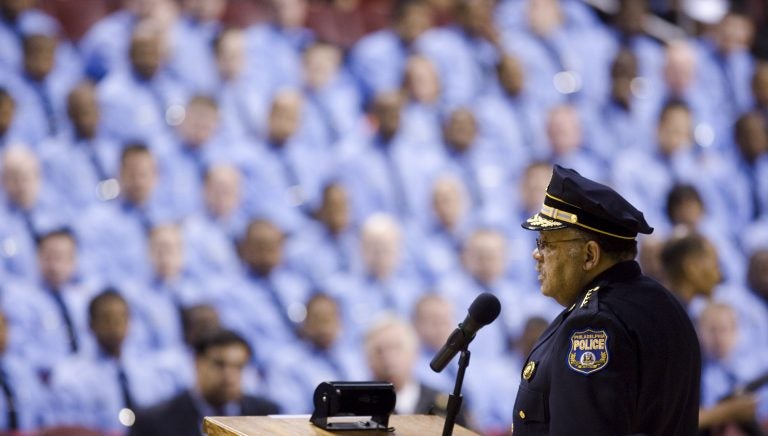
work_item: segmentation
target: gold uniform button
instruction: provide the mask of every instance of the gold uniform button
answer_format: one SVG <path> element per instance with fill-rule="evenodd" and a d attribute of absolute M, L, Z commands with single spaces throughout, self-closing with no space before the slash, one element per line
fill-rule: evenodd
<path fill-rule="evenodd" d="M 525 419 L 525 415 L 526 416 L 523 410 L 520 410 L 519 412 L 519 416 L 521 419 Z"/>

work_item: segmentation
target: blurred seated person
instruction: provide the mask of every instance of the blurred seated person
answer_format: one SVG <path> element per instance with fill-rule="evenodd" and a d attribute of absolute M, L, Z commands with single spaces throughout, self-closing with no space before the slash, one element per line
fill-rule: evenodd
<path fill-rule="evenodd" d="M 35 238 L 40 234 L 57 227 L 68 224 L 69 211 L 56 197 L 50 186 L 43 177 L 40 161 L 31 149 L 19 144 L 3 149 L 1 153 L 0 180 L 2 187 L 0 194 L 0 233 L 3 239 L 3 261 L 5 268 L 12 276 L 28 281 L 35 281 L 37 268 L 35 252 Z"/>
<path fill-rule="evenodd" d="M 82 78 L 82 72 L 75 66 L 63 65 L 56 61 L 57 47 L 58 43 L 55 37 L 42 34 L 30 34 L 23 37 L 22 43 L 24 55 L 23 68 L 20 73 L 18 82 L 13 82 L 13 89 L 23 115 L 19 120 L 24 138 L 36 147 L 44 139 L 60 134 L 64 131 L 67 95 L 76 82 Z"/>
<path fill-rule="evenodd" d="M 761 434 L 757 424 L 768 419 L 768 387 L 764 384 L 759 388 L 744 392 L 744 386 L 762 376 L 768 375 L 768 351 L 764 348 L 755 348 L 743 354 L 737 350 L 740 332 L 735 309 L 726 303 L 715 303 L 706 306 L 699 317 L 697 327 L 704 357 L 703 361 L 702 376 L 701 409 L 699 421 L 699 428 L 709 430 L 710 434 Z M 736 433 L 734 427 L 741 427 Z M 728 433 L 728 426 L 732 433 Z"/>
<path fill-rule="evenodd" d="M 461 178 L 467 190 L 472 208 L 478 215 L 502 202 L 505 185 L 522 171 L 528 160 L 527 152 L 523 149 L 512 150 L 513 146 L 494 143 L 481 136 L 478 131 L 478 124 L 475 113 L 470 108 L 460 107 L 449 112 L 442 124 L 442 146 L 439 150 L 443 158 L 447 170 L 451 171 Z M 516 157 L 513 159 L 507 159 L 511 155 Z"/>
<path fill-rule="evenodd" d="M 472 346 L 477 356 L 482 355 L 488 357 L 499 357 L 509 353 L 509 342 L 516 339 L 521 334 L 525 319 L 533 314 L 543 314 L 551 320 L 559 312 L 558 308 L 541 295 L 533 294 L 514 281 L 507 278 L 505 269 L 506 265 L 507 242 L 502 233 L 492 228 L 477 228 L 468 235 L 461 248 L 461 268 L 446 276 L 438 288 L 439 293 L 453 302 L 456 310 L 455 319 L 462 319 L 466 316 L 465 312 L 478 295 L 484 292 L 492 293 L 501 300 L 505 309 L 500 320 L 488 326 Z"/>
<path fill-rule="evenodd" d="M 235 242 L 240 239 L 247 225 L 247 214 L 243 207 L 242 195 L 244 179 L 242 170 L 236 164 L 217 163 L 208 167 L 205 173 L 202 193 L 204 209 L 186 218 L 182 225 L 187 248 L 186 253 L 189 257 L 189 267 L 196 276 L 213 278 L 230 277 L 240 271 Z"/>
<path fill-rule="evenodd" d="M 724 228 L 723 224 L 714 220 L 698 191 L 693 185 L 685 184 L 675 184 L 667 195 L 666 210 L 667 217 L 673 226 L 683 228 L 690 232 L 696 232 L 705 236 L 716 246 L 725 281 L 733 281 L 737 283 L 742 283 L 744 279 L 744 271 L 746 267 L 746 261 L 741 251 Z"/>
<path fill-rule="evenodd" d="M 758 111 L 743 113 L 736 121 L 733 128 L 734 150 L 732 154 L 733 166 L 730 173 L 729 188 L 729 216 L 738 219 L 744 223 L 757 220 L 768 215 L 768 120 Z"/>
<path fill-rule="evenodd" d="M 661 259 L 665 274 L 666 281 L 673 293 L 687 310 L 693 321 L 697 320 L 707 302 L 727 301 L 737 312 L 740 332 L 739 350 L 745 351 L 755 347 L 765 348 L 768 343 L 768 314 L 757 297 L 742 286 L 732 283 L 723 283 L 716 248 L 707 238 L 695 233 L 684 232 L 673 236 L 665 243 L 661 253 Z"/>
<path fill-rule="evenodd" d="M 432 189 L 430 219 L 423 228 L 417 229 L 412 246 L 417 255 L 414 256 L 421 275 L 427 285 L 435 285 L 459 265 L 459 253 L 462 242 L 470 231 L 476 217 L 472 215 L 472 210 L 465 185 L 460 178 L 451 173 L 447 173 L 438 177 L 435 181 Z"/>
<path fill-rule="evenodd" d="M 364 332 L 374 316 L 380 312 L 391 311 L 405 317 L 409 315 L 415 302 L 423 292 L 421 280 L 410 259 L 403 227 L 394 217 L 384 214 L 374 214 L 365 221 L 360 229 L 358 253 L 362 262 L 361 268 L 351 274 L 338 274 L 328 281 L 329 292 L 340 302 L 345 324 L 353 335 L 358 337 Z"/>
<path fill-rule="evenodd" d="M 194 345 L 204 337 L 223 328 L 215 307 L 207 303 L 201 303 L 180 308 L 181 328 L 183 335 L 183 342 L 175 346 L 166 348 L 149 356 L 150 361 L 157 366 L 158 370 L 162 373 L 161 377 L 172 381 L 175 394 L 195 386 L 195 366 Z M 254 395 L 263 389 L 262 377 L 254 366 L 250 364 L 243 369 L 243 389 L 245 393 Z"/>
<path fill-rule="evenodd" d="M 640 77 L 640 61 L 629 47 L 618 50 L 612 62 L 610 72 L 611 78 L 610 98 L 598 109 L 603 121 L 596 124 L 597 129 L 601 130 L 603 138 L 599 137 L 602 155 L 610 159 L 610 155 L 624 149 L 650 147 L 652 143 L 651 139 L 653 132 L 653 115 L 648 107 L 649 103 L 644 97 L 647 91 L 644 87 L 650 86 L 646 77 Z M 635 3 L 640 3 L 645 0 L 622 0 L 621 5 L 629 5 Z M 659 45 L 653 41 L 651 44 Z"/>
<path fill-rule="evenodd" d="M 285 258 L 286 232 L 271 221 L 263 218 L 253 218 L 249 224 L 244 235 L 238 243 L 238 251 L 243 272 L 219 283 L 212 283 L 211 294 L 224 325 L 242 335 L 255 349 L 254 356 L 256 365 L 262 368 L 268 355 L 282 349 L 289 347 L 298 325 L 306 313 L 305 305 L 313 291 L 304 278 L 292 269 Z M 253 308 L 259 308 L 259 316 L 254 316 Z"/>
<path fill-rule="evenodd" d="M 245 33 L 242 29 L 233 27 L 222 29 L 213 41 L 213 45 L 220 84 L 215 95 L 220 109 L 222 129 L 233 137 L 261 138 L 265 135 L 269 101 L 271 90 L 266 71 L 259 70 L 252 73 L 248 71 L 248 66 L 253 59 L 248 57 L 247 43 Z"/>
<path fill-rule="evenodd" d="M 378 94 L 394 90 L 401 84 L 408 53 L 424 45 L 424 39 L 429 39 L 429 31 L 433 26 L 432 11 L 428 2 L 423 0 L 410 0 L 394 4 L 392 12 L 392 25 L 367 35 L 360 39 L 351 49 L 349 53 L 349 66 L 354 75 L 361 80 L 361 91 L 364 97 L 364 101 L 369 102 Z"/>
<path fill-rule="evenodd" d="M 750 109 L 752 102 L 752 96 L 749 82 L 753 73 L 755 65 L 755 58 L 750 50 L 755 31 L 754 22 L 744 11 L 740 11 L 736 8 L 731 8 L 719 22 L 715 24 L 710 32 L 705 32 L 698 38 L 704 87 L 717 107 L 719 115 L 729 120 L 733 120 L 740 114 Z"/>
<path fill-rule="evenodd" d="M 359 241 L 351 220 L 349 198 L 348 192 L 345 186 L 338 182 L 328 182 L 323 189 L 320 205 L 313 212 L 313 220 L 308 222 L 306 226 L 289 241 L 289 255 L 291 264 L 316 287 L 323 288 L 328 278 L 337 273 L 343 273 L 348 274 L 360 267 L 356 254 Z M 322 256 L 313 255 L 320 252 L 325 254 Z"/>
<path fill-rule="evenodd" d="M 181 306 L 203 300 L 202 289 L 205 285 L 203 280 L 194 280 L 184 273 L 185 258 L 183 237 L 179 225 L 172 223 L 154 225 L 148 232 L 148 249 L 147 256 L 151 265 L 151 274 L 148 280 L 136 279 L 122 281 L 122 288 L 132 308 L 132 331 L 126 344 L 136 353 L 151 353 L 178 346 L 182 341 L 181 323 L 179 319 Z"/>
<path fill-rule="evenodd" d="M 522 153 L 517 166 L 518 174 L 531 158 L 542 159 L 548 154 L 544 143 L 542 111 L 529 88 L 530 82 L 519 59 L 508 53 L 502 53 L 493 68 L 494 75 L 492 80 L 473 105 L 478 121 L 479 132 L 485 138 L 510 153 Z"/>
<path fill-rule="evenodd" d="M 123 145 L 106 135 L 103 128 L 102 113 L 97 101 L 95 85 L 87 80 L 75 85 L 69 93 L 67 100 L 67 112 L 69 124 L 65 132 L 52 141 L 42 144 L 40 154 L 44 166 L 45 176 L 57 190 L 57 194 L 71 207 L 83 208 L 97 202 L 112 199 L 104 188 L 114 181 L 117 176 L 120 155 Z"/>
<path fill-rule="evenodd" d="M 174 2 L 167 0 L 122 0 L 119 8 L 101 19 L 92 25 L 78 43 L 78 47 L 84 62 L 86 72 L 94 81 L 100 81 L 111 72 L 123 70 L 129 66 L 129 50 L 131 35 L 138 23 L 151 19 L 166 24 L 169 28 L 176 17 L 176 8 Z"/>
<path fill-rule="evenodd" d="M 97 89 L 98 99 L 104 114 L 105 128 L 110 135 L 121 141 L 145 141 L 168 132 L 169 126 L 178 122 L 187 98 L 188 91 L 167 71 L 164 49 L 167 39 L 167 35 L 157 22 L 145 20 L 135 25 L 131 33 L 129 54 L 130 64 L 126 69 L 113 71 L 99 83 Z"/>
<path fill-rule="evenodd" d="M 267 399 L 243 394 L 242 383 L 243 370 L 251 358 L 251 349 L 247 342 L 233 331 L 220 330 L 204 336 L 195 345 L 195 361 L 196 381 L 195 386 L 162 403 L 137 412 L 135 424 L 130 428 L 129 436 L 197 435 L 201 433 L 202 421 L 205 416 L 241 416 L 266 415 L 279 413 L 278 405 Z"/>
<path fill-rule="evenodd" d="M 546 141 L 548 149 L 545 159 L 551 163 L 572 168 L 578 168 L 580 173 L 584 174 L 588 177 L 600 181 L 605 181 L 608 175 L 603 160 L 610 158 L 612 151 L 600 150 L 600 143 L 596 139 L 585 111 L 580 111 L 576 105 L 570 104 L 560 104 L 552 107 L 546 115 Z"/>
<path fill-rule="evenodd" d="M 437 152 L 421 139 L 408 134 L 405 124 L 406 119 L 403 108 L 404 98 L 399 91 L 389 91 L 376 95 L 372 101 L 368 113 L 371 126 L 367 136 L 360 139 L 363 145 L 354 153 L 342 158 L 337 171 L 350 194 L 354 222 L 360 222 L 373 213 L 384 212 L 398 216 L 400 220 L 422 223 L 427 212 L 432 181 L 442 166 L 442 160 Z M 412 159 L 416 149 L 419 154 L 419 160 Z"/>
<path fill-rule="evenodd" d="M 168 199 L 164 175 L 160 168 L 159 157 L 144 143 L 129 143 L 122 149 L 117 184 L 112 184 L 110 188 L 114 194 L 109 202 L 95 204 L 84 211 L 74 225 L 78 238 L 82 245 L 84 262 L 83 266 L 86 273 L 112 281 L 135 280 L 145 280 L 150 277 L 151 267 L 147 258 L 148 248 L 148 231 L 156 224 L 173 218 L 173 202 Z"/>
<path fill-rule="evenodd" d="M 61 362 L 55 367 L 50 383 L 53 396 L 54 425 L 80 425 L 116 434 L 124 434 L 133 421 L 136 408 L 145 407 L 170 396 L 173 391 L 169 381 L 161 379 L 156 367 L 140 357 L 125 352 L 123 345 L 130 326 L 130 310 L 126 300 L 116 289 L 107 289 L 91 300 L 89 307 L 89 325 L 97 345 L 96 350 L 79 354 Z"/>
<path fill-rule="evenodd" d="M 90 300 L 99 290 L 100 282 L 79 273 L 79 249 L 74 234 L 68 228 L 59 228 L 40 235 L 37 239 L 37 262 L 39 269 L 37 276 L 27 284 L 10 282 L 3 296 L 3 307 L 14 308 L 6 314 L 7 319 L 15 333 L 11 338 L 10 349 L 21 358 L 46 382 L 52 369 L 62 360 L 92 347 L 88 331 L 87 308 Z"/>
<path fill-rule="evenodd" d="M 362 354 L 358 350 L 357 343 L 350 343 L 350 339 L 344 329 L 343 322 L 338 304 L 330 295 L 320 292 L 313 295 L 306 304 L 306 315 L 299 328 L 294 347 L 274 355 L 269 365 L 269 383 L 273 398 L 279 402 L 284 413 L 311 413 L 313 409 L 313 393 L 318 384 L 324 381 L 343 380 L 364 380 L 367 373 Z"/>
<path fill-rule="evenodd" d="M 611 177 L 614 185 L 622 192 L 624 197 L 644 211 L 645 215 L 658 231 L 665 234 L 669 229 L 669 223 L 665 216 L 663 208 L 667 194 L 675 183 L 687 183 L 696 187 L 714 218 L 720 219 L 721 214 L 728 220 L 728 209 L 723 204 L 723 194 L 720 186 L 728 186 L 729 174 L 724 160 L 713 152 L 698 146 L 694 134 L 695 126 L 691 108 L 685 102 L 678 100 L 670 100 L 661 108 L 656 125 L 655 145 L 649 148 L 638 147 L 621 150 L 611 164 Z"/>
<path fill-rule="evenodd" d="M 417 378 L 415 370 L 419 345 L 418 338 L 412 326 L 402 318 L 391 315 L 383 314 L 371 326 L 365 334 L 364 347 L 371 380 L 389 382 L 393 384 L 397 396 L 397 400 L 394 413 L 403 415 L 426 414 L 445 415 L 449 395 L 440 392 L 434 388 L 426 385 Z M 458 424 L 466 426 L 468 422 L 468 416 L 463 407 L 456 420 Z"/>
<path fill-rule="evenodd" d="M 429 384 L 444 391 L 452 390 L 458 368 L 454 364 L 449 365 L 440 373 L 435 373 L 429 366 L 430 362 L 443 346 L 450 335 L 456 327 L 457 323 L 454 306 L 449 299 L 434 293 L 428 293 L 421 297 L 414 307 L 411 322 L 420 344 L 418 356 L 417 373 L 419 378 Z"/>
<path fill-rule="evenodd" d="M 362 119 L 362 99 L 354 79 L 344 67 L 343 60 L 343 54 L 339 48 L 331 44 L 320 42 L 315 42 L 308 46 L 303 53 L 303 76 L 304 93 L 307 99 L 306 106 L 308 123 L 310 127 L 312 137 L 319 142 L 327 144 L 335 150 L 335 146 L 348 135 L 355 133 L 363 126 Z"/>

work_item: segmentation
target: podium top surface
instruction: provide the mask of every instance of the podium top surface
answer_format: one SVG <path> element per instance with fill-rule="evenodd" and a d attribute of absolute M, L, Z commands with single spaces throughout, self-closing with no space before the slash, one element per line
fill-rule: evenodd
<path fill-rule="evenodd" d="M 383 435 L 406 436 L 416 436 L 439 435 L 443 433 L 444 418 L 432 415 L 390 415 L 389 425 L 394 428 L 395 432 L 377 431 L 344 431 L 330 432 L 315 426 L 309 422 L 309 417 L 285 416 L 275 415 L 277 416 L 243 417 L 205 417 L 203 425 L 204 431 L 210 436 L 253 436 L 258 435 L 299 436 L 324 436 L 328 435 L 345 436 L 370 436 Z M 459 436 L 469 436 L 478 434 L 456 425 L 452 434 Z"/>

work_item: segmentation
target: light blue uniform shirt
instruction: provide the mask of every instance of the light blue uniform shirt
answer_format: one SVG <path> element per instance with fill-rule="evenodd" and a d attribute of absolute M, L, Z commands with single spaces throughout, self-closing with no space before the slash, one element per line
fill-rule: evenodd
<path fill-rule="evenodd" d="M 150 273 L 147 238 L 148 232 L 154 224 L 168 221 L 172 217 L 165 205 L 161 204 L 156 196 L 145 206 L 140 208 L 130 204 L 120 198 L 104 203 L 95 204 L 85 211 L 80 219 L 73 223 L 82 251 L 81 259 L 84 272 L 117 283 L 126 280 L 147 279 Z"/>
<path fill-rule="evenodd" d="M 443 162 L 438 153 L 429 149 L 398 134 L 388 142 L 372 135 L 367 141 L 369 145 L 351 156 L 340 164 L 339 177 L 349 192 L 354 222 L 360 222 L 374 212 L 384 212 L 392 214 L 405 221 L 423 222 L 428 212 L 433 180 L 441 168 Z M 413 160 L 414 153 L 418 151 L 419 160 Z"/>
<path fill-rule="evenodd" d="M 700 64 L 699 69 L 703 90 L 707 91 L 718 109 L 718 115 L 723 116 L 732 122 L 741 114 L 751 109 L 754 105 L 751 84 L 755 61 L 748 49 L 726 54 L 720 53 L 713 41 L 702 38 L 697 41 L 696 47 Z"/>
<path fill-rule="evenodd" d="M 265 215 L 274 219 L 284 230 L 297 230 L 303 218 L 299 213 L 307 210 L 310 205 L 317 204 L 322 188 L 332 173 L 333 167 L 332 157 L 316 148 L 317 144 L 313 144 L 305 137 L 299 134 L 280 147 L 263 144 L 256 145 L 252 158 L 248 160 L 246 174 L 248 182 L 245 186 L 246 209 L 258 215 Z"/>
<path fill-rule="evenodd" d="M 753 350 L 749 353 L 736 355 L 732 354 L 723 360 L 717 360 L 713 358 L 705 358 L 702 366 L 701 407 L 706 408 L 712 407 L 736 389 L 764 374 L 768 369 L 768 357 L 763 349 L 761 350 Z M 765 408 L 765 402 L 768 398 L 763 394 L 758 394 L 758 418 L 760 418 L 760 409 Z"/>
<path fill-rule="evenodd" d="M 182 341 L 180 310 L 181 297 L 177 293 L 186 292 L 182 289 L 176 289 L 175 286 L 183 287 L 182 279 L 174 283 L 169 283 L 156 278 L 144 282 L 120 282 L 120 290 L 129 303 L 131 316 L 130 331 L 124 347 L 134 355 L 145 355 L 181 345 Z"/>
<path fill-rule="evenodd" d="M 271 90 L 275 90 L 285 87 L 292 87 L 299 86 L 302 80 L 303 70 L 301 55 L 302 51 L 314 38 L 312 32 L 305 28 L 285 29 L 270 23 L 260 23 L 248 27 L 245 31 L 248 63 L 247 70 L 258 75 L 259 70 L 266 69 Z"/>
<path fill-rule="evenodd" d="M 144 80 L 128 70 L 114 72 L 100 82 L 97 88 L 97 94 L 106 131 L 120 141 L 131 141 L 140 140 L 148 143 L 157 136 L 166 133 L 168 129 L 168 121 L 173 121 L 174 117 L 186 106 L 187 92 L 180 83 L 164 70 L 159 70 L 151 80 Z"/>
<path fill-rule="evenodd" d="M 199 277 L 230 277 L 240 272 L 240 261 L 238 257 L 236 244 L 247 226 L 247 220 L 243 210 L 238 210 L 231 217 L 223 218 L 216 218 L 207 213 L 194 214 L 183 221 L 183 228 L 188 268 L 193 275 Z"/>
<path fill-rule="evenodd" d="M 329 282 L 328 292 L 339 301 L 345 326 L 352 336 L 359 341 L 378 316 L 390 312 L 406 318 L 410 317 L 414 307 L 419 298 L 426 292 L 418 275 L 408 263 L 401 261 L 401 266 L 389 278 L 379 279 L 364 273 L 349 275 L 340 274 L 333 277 Z"/>
<path fill-rule="evenodd" d="M 120 411 L 126 406 L 119 380 L 118 371 L 121 366 L 127 379 L 127 389 L 136 407 L 148 407 L 170 397 L 173 391 L 170 381 L 160 378 L 156 368 L 150 366 L 148 360 L 126 355 L 117 360 L 100 352 L 93 352 L 71 357 L 57 365 L 51 379 L 51 390 L 53 397 L 55 424 L 64 425 L 79 425 L 123 435 L 127 429 L 118 418 Z"/>
<path fill-rule="evenodd" d="M 214 94 L 218 103 L 222 129 L 233 137 L 243 137 L 263 140 L 267 131 L 267 124 L 273 90 L 269 86 L 268 79 L 265 71 L 252 74 L 242 74 L 237 78 L 230 80 L 219 79 L 219 85 Z"/>
<path fill-rule="evenodd" d="M 534 158 L 543 159 L 546 154 L 546 143 L 543 113 L 532 93 L 526 88 L 517 96 L 512 96 L 502 91 L 497 83 L 493 83 L 486 90 L 475 102 L 473 106 L 477 119 L 480 135 L 493 143 L 515 159 L 510 159 L 516 168 L 522 169 L 528 160 Z"/>
<path fill-rule="evenodd" d="M 248 340 L 254 351 L 254 359 L 258 366 L 263 367 L 269 355 L 276 353 L 288 346 L 295 336 L 295 329 L 305 312 L 305 304 L 313 291 L 308 284 L 299 276 L 286 268 L 279 268 L 266 277 L 260 277 L 253 274 L 247 274 L 221 284 L 215 295 L 215 304 L 224 325 L 238 332 Z"/>
<path fill-rule="evenodd" d="M 10 274 L 25 280 L 30 280 L 37 277 L 37 263 L 35 237 L 55 229 L 65 227 L 70 223 L 71 211 L 67 204 L 46 186 L 43 185 L 37 201 L 29 210 L 25 210 L 10 202 L 0 192 L 0 234 L 2 259 L 6 269 Z"/>
<path fill-rule="evenodd" d="M 527 30 L 505 31 L 503 42 L 506 49 L 520 59 L 523 65 L 526 79 L 530 84 L 529 89 L 535 94 L 535 98 L 545 110 L 551 106 L 571 100 L 592 104 L 599 104 L 607 98 L 609 81 L 609 69 L 612 53 L 610 36 L 602 29 L 573 29 L 566 25 L 555 30 L 546 37 L 540 37 Z M 569 71 L 568 75 L 562 74 Z"/>
<path fill-rule="evenodd" d="M 168 66 L 169 71 L 191 92 L 196 93 L 211 94 L 216 88 L 218 84 L 218 74 L 216 70 L 216 63 L 213 46 L 214 39 L 221 28 L 221 24 L 215 21 L 203 22 L 183 14 L 174 24 L 169 35 L 171 40 L 169 53 Z"/>
<path fill-rule="evenodd" d="M 471 228 L 472 217 L 466 216 L 455 229 L 450 229 L 438 223 L 435 218 L 430 225 L 418 230 L 409 237 L 415 239 L 411 245 L 414 250 L 414 260 L 425 283 L 431 286 L 435 285 L 452 272 L 460 267 L 460 251 L 462 242 Z"/>
<path fill-rule="evenodd" d="M 337 343 L 329 350 L 321 350 L 306 342 L 296 338 L 292 347 L 273 355 L 267 369 L 270 397 L 280 404 L 282 413 L 308 414 L 314 411 L 313 396 L 315 389 L 321 382 L 341 380 L 366 380 L 367 370 L 359 347 L 346 347 Z"/>
<path fill-rule="evenodd" d="M 104 135 L 98 135 L 93 138 L 76 138 L 68 134 L 64 134 L 55 139 L 42 144 L 39 152 L 42 164 L 44 177 L 51 187 L 56 190 L 56 194 L 67 206 L 76 210 L 81 210 L 97 202 L 106 200 L 109 196 L 104 182 L 116 178 L 122 145 Z"/>
<path fill-rule="evenodd" d="M 17 417 L 18 430 L 25 431 L 36 431 L 44 426 L 49 416 L 49 410 L 51 406 L 50 396 L 37 375 L 27 362 L 14 356 L 4 355 L 0 359 L 0 368 L 12 393 Z M 0 431 L 9 430 L 9 406 L 6 395 L 0 392 Z"/>
<path fill-rule="evenodd" d="M 70 337 L 63 313 L 49 290 L 41 285 L 16 283 L 9 283 L 3 294 L 3 307 L 14 308 L 6 313 L 12 333 L 10 337 L 9 353 L 22 359 L 43 378 L 47 377 L 54 366 L 64 358 L 73 354 Z M 89 348 L 89 332 L 87 324 L 87 308 L 90 300 L 101 288 L 97 281 L 75 281 L 65 286 L 59 291 L 71 322 L 79 351 Z"/>
<path fill-rule="evenodd" d="M 348 229 L 337 235 L 333 235 L 321 222 L 308 221 L 301 231 L 294 235 L 289 242 L 287 250 L 289 263 L 293 269 L 305 277 L 316 289 L 324 289 L 329 278 L 338 273 L 349 273 L 354 270 L 360 270 L 358 251 L 359 238 L 353 229 Z"/>
<path fill-rule="evenodd" d="M 726 183 L 725 174 L 721 169 L 722 163 L 714 155 L 692 149 L 688 151 L 681 151 L 670 157 L 666 158 L 657 153 L 649 153 L 638 150 L 627 150 L 618 155 L 612 165 L 612 181 L 618 192 L 632 204 L 644 213 L 648 222 L 660 232 L 665 233 L 670 226 L 664 210 L 668 192 L 676 182 L 688 183 L 696 187 L 702 197 L 706 208 L 713 213 L 724 210 L 721 206 L 723 200 L 716 187 L 718 183 Z"/>
<path fill-rule="evenodd" d="M 305 123 L 310 136 L 313 140 L 331 147 L 359 128 L 363 115 L 362 106 L 362 98 L 354 80 L 345 70 L 341 70 L 330 82 L 320 89 L 304 89 L 305 107 Z"/>

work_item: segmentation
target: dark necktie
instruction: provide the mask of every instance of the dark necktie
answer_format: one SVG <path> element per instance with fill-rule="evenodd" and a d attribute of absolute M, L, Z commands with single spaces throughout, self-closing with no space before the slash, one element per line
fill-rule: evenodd
<path fill-rule="evenodd" d="M 57 306 L 66 327 L 69 339 L 71 352 L 76 353 L 79 348 L 75 327 L 60 291 L 51 289 L 50 294 Z"/>
<path fill-rule="evenodd" d="M 151 95 L 155 105 L 161 116 L 160 118 L 165 124 L 166 120 L 166 113 L 167 105 L 164 97 L 162 93 L 157 87 L 151 80 L 146 81 L 146 85 Z"/>
<path fill-rule="evenodd" d="M 721 79 L 725 93 L 727 102 L 730 107 L 729 108 L 732 114 L 738 115 L 738 105 L 736 99 L 736 91 L 734 84 L 733 75 L 729 66 L 727 56 L 721 53 L 716 53 L 715 56 L 716 63 L 721 72 Z"/>
<path fill-rule="evenodd" d="M 0 368 L 0 389 L 2 392 L 6 402 L 7 408 L 7 430 L 18 430 L 18 415 L 16 407 L 17 407 L 15 396 L 10 386 L 6 372 Z"/>
<path fill-rule="evenodd" d="M 36 227 L 34 223 L 34 220 L 32 216 L 31 211 L 27 210 L 21 210 L 21 215 L 30 237 L 34 239 L 37 235 Z"/>
<path fill-rule="evenodd" d="M 99 158 L 94 141 L 89 139 L 83 139 L 82 144 L 85 148 L 86 152 L 95 171 L 97 175 L 98 180 L 102 181 L 106 180 L 110 178 L 105 169 L 104 166 Z"/>
<path fill-rule="evenodd" d="M 124 407 L 133 410 L 134 408 L 134 402 L 130 393 L 128 379 L 122 365 L 118 364 L 117 371 L 118 378 L 118 382 L 120 387 Z"/>
<path fill-rule="evenodd" d="M 335 122 L 332 112 L 326 103 L 318 96 L 316 92 L 307 91 L 308 100 L 311 105 L 315 107 L 323 125 L 326 127 L 330 144 L 334 144 L 338 140 L 340 135 Z"/>
<path fill-rule="evenodd" d="M 306 196 L 303 189 L 301 180 L 296 169 L 296 165 L 292 162 L 289 151 L 286 147 L 290 146 L 287 144 L 283 144 L 282 146 L 272 145 L 272 147 L 279 162 L 282 167 L 284 179 L 287 183 L 287 193 L 292 205 L 297 206 L 303 209 L 306 207 Z"/>
<path fill-rule="evenodd" d="M 48 130 L 49 135 L 53 135 L 57 132 L 57 128 L 55 112 L 50 95 L 43 82 L 38 82 L 34 81 L 33 87 L 42 103 L 42 107 L 45 113 Z"/>
<path fill-rule="evenodd" d="M 280 292 L 274 284 L 272 278 L 267 277 L 262 280 L 269 298 L 270 298 L 275 307 L 278 311 L 281 318 L 288 329 L 293 333 L 296 329 L 296 325 L 290 317 L 288 313 L 288 305 L 284 303 L 281 297 Z"/>
<path fill-rule="evenodd" d="M 401 174 L 395 161 L 395 154 L 392 148 L 391 142 L 381 144 L 382 156 L 385 162 L 389 184 L 393 190 L 393 195 L 395 202 L 395 207 L 399 216 L 404 217 L 408 215 L 409 210 L 407 197 L 403 179 Z"/>

